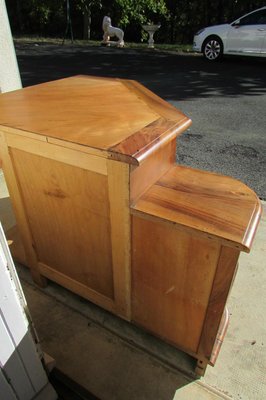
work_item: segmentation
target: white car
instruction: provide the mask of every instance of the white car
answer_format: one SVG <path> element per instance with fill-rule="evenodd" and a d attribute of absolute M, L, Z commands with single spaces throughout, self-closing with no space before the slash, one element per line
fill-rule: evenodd
<path fill-rule="evenodd" d="M 230 24 L 225 24 L 207 27 L 198 31 L 194 37 L 193 50 L 197 52 L 202 52 L 205 58 L 210 61 L 215 61 L 220 59 L 223 54 L 234 55 L 242 55 L 266 57 L 266 6 L 241 17 Z"/>

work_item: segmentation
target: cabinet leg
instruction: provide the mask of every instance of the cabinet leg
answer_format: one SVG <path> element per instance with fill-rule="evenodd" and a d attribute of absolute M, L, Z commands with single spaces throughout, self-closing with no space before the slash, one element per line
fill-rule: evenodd
<path fill-rule="evenodd" d="M 39 287 L 44 288 L 48 285 L 48 282 L 46 278 L 41 275 L 38 271 L 31 269 L 31 275 L 33 280 Z"/>
<path fill-rule="evenodd" d="M 195 372 L 197 376 L 204 376 L 208 362 L 207 360 L 198 359 L 197 362 L 196 369 L 195 367 Z"/>

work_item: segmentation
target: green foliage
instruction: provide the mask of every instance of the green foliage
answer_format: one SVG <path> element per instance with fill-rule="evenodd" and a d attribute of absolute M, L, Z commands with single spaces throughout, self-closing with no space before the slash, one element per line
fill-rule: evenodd
<path fill-rule="evenodd" d="M 64 12 L 63 8 L 64 4 L 64 0 L 7 0 L 6 3 L 12 30 L 16 33 L 37 33 L 40 35 L 49 33 L 53 34 L 63 22 L 64 18 Z"/>
<path fill-rule="evenodd" d="M 122 27 L 125 27 L 133 23 L 143 24 L 149 22 L 158 23 L 161 17 L 166 15 L 168 11 L 164 0 L 134 0 L 136 1 L 128 0 L 114 0 L 114 7 L 117 7 L 119 15 L 120 15 L 119 22 Z"/>
<path fill-rule="evenodd" d="M 100 0 L 77 0 L 75 5 L 77 9 L 80 9 L 83 13 L 86 12 L 91 12 L 91 10 L 96 8 L 101 9 L 102 7 L 102 1 Z"/>
<path fill-rule="evenodd" d="M 109 15 L 112 19 L 112 24 L 125 30 L 125 41 L 141 41 L 141 25 L 148 22 L 161 23 L 161 28 L 156 34 L 156 42 L 171 43 L 191 43 L 195 32 L 200 28 L 210 25 L 233 21 L 242 15 L 265 5 L 265 0 L 156 0 L 69 0 L 71 18 L 75 39 L 84 38 L 102 39 L 102 22 L 104 15 Z M 66 28 L 66 0 L 6 0 L 12 31 L 17 34 L 33 34 L 51 36 L 63 36 Z"/>

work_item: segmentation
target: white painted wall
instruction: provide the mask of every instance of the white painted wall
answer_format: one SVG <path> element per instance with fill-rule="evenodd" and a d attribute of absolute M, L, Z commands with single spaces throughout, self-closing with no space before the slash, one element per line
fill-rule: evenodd
<path fill-rule="evenodd" d="M 6 7 L 5 0 L 0 0 L 0 92 L 6 92 L 11 91 L 22 88 L 22 86 L 18 66 L 15 51 L 10 27 Z"/>
<path fill-rule="evenodd" d="M 28 319 L 25 312 L 26 302 L 4 234 L 2 227 L 0 222 L 0 400 L 57 400 L 57 395 L 49 382 L 34 341 L 31 332 Z"/>

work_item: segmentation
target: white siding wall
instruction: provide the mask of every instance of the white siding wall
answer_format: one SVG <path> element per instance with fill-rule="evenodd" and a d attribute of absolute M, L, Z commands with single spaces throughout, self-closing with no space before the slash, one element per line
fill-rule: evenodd
<path fill-rule="evenodd" d="M 21 88 L 21 81 L 19 72 L 17 62 L 15 51 L 9 23 L 6 7 L 5 0 L 0 0 L 0 92 L 6 92 L 14 90 Z"/>
<path fill-rule="evenodd" d="M 18 279 L 15 269 L 4 235 L 1 224 L 0 225 L 0 344 L 0 398 L 4 400 L 29 400 L 41 398 L 49 400 L 53 400 L 57 398 L 56 394 L 49 383 L 29 328 L 29 323 L 24 310 L 26 304 Z"/>

